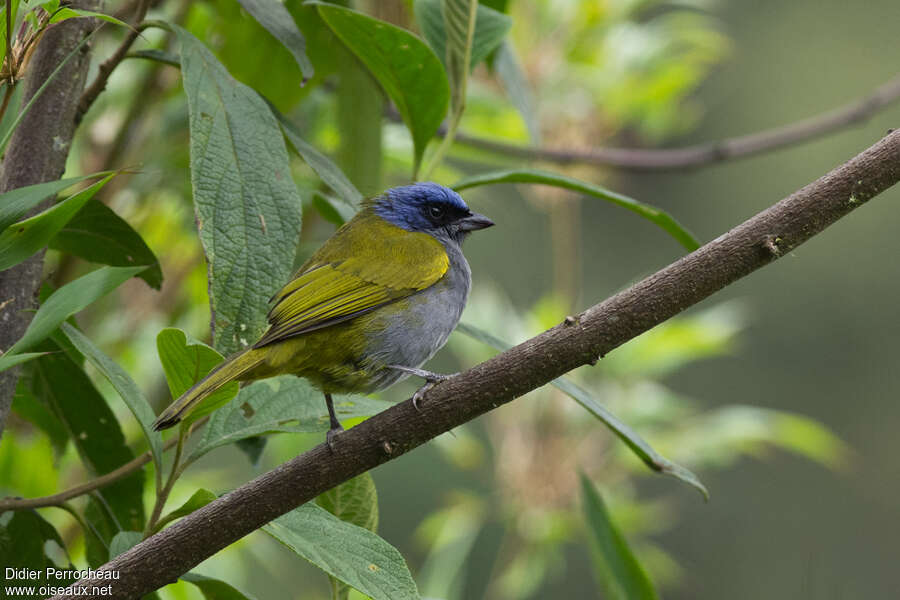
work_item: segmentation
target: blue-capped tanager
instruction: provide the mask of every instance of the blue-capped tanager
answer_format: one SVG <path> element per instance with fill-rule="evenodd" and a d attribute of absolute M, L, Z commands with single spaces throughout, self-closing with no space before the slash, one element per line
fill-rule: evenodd
<path fill-rule="evenodd" d="M 153 426 L 159 431 L 176 424 L 198 406 L 203 399 L 228 382 L 256 380 L 282 374 L 294 374 L 305 378 L 323 391 L 330 418 L 329 442 L 341 426 L 333 410 L 332 393 L 369 393 L 380 390 L 412 374 L 425 377 L 430 385 L 441 377 L 418 368 L 442 347 L 459 321 L 470 290 L 471 272 L 460 245 L 470 232 L 494 225 L 488 217 L 472 212 L 457 192 L 434 183 L 419 183 L 390 189 L 364 204 L 362 209 L 319 248 L 282 289 L 273 296 L 268 329 L 253 346 L 230 357 L 175 401 L 159 417 Z"/>

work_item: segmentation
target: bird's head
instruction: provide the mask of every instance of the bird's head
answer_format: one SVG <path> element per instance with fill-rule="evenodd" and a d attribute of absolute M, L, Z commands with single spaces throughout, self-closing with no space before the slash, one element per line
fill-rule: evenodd
<path fill-rule="evenodd" d="M 373 208 L 375 213 L 394 225 L 410 231 L 430 233 L 439 238 L 446 236 L 458 242 L 462 241 L 469 232 L 489 227 L 494 224 L 488 217 L 471 211 L 459 194 L 448 188 L 432 182 L 422 182 L 405 186 L 392 188 L 373 200 Z"/>

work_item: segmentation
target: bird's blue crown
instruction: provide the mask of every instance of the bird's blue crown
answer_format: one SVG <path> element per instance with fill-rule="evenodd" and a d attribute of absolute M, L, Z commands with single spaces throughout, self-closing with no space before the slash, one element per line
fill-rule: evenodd
<path fill-rule="evenodd" d="M 389 189 L 373 200 L 374 212 L 389 222 L 410 231 L 422 231 L 431 229 L 436 225 L 428 216 L 429 207 L 439 207 L 449 214 L 469 214 L 469 208 L 459 194 L 448 188 L 432 182 L 422 182 Z"/>

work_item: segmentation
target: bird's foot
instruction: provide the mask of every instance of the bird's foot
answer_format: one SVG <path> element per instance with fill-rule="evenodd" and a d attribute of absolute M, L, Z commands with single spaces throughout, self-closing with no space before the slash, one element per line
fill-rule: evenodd
<path fill-rule="evenodd" d="M 426 370 L 398 365 L 390 365 L 388 367 L 425 379 L 426 383 L 415 392 L 412 398 L 412 402 L 414 407 L 417 411 L 422 412 L 419 404 L 424 398 L 425 394 L 438 384 L 451 378 L 459 374 L 457 373 L 447 375 L 432 372 Z"/>
<path fill-rule="evenodd" d="M 339 423 L 338 426 L 329 430 L 326 434 L 326 443 L 332 453 L 336 452 L 335 451 L 335 442 L 338 437 L 345 431 Z"/>

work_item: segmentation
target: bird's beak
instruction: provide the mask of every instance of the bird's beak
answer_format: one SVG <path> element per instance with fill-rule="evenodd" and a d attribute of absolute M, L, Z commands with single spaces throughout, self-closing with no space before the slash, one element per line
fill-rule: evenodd
<path fill-rule="evenodd" d="M 469 232 L 487 228 L 493 226 L 494 222 L 490 218 L 478 213 L 473 213 L 468 216 L 458 221 L 458 227 L 460 231 Z"/>

